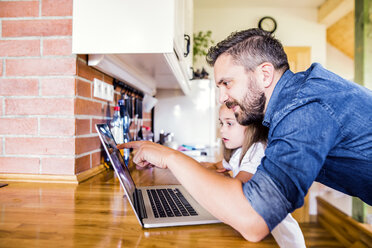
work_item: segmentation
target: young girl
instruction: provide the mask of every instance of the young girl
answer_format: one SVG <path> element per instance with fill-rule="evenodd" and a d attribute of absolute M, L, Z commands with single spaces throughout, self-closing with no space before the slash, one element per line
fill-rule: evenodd
<path fill-rule="evenodd" d="M 237 178 L 243 183 L 247 182 L 252 177 L 260 163 L 263 156 L 267 141 L 268 129 L 260 124 L 254 124 L 247 126 L 241 126 L 236 120 L 233 111 L 222 105 L 219 114 L 220 125 L 221 125 L 220 131 L 222 139 L 224 151 L 223 152 L 224 157 L 223 161 L 216 163 L 202 163 L 206 166 L 217 169 L 218 172 L 223 172 L 227 170 L 232 171 L 233 177 Z M 296 220 L 289 214 L 288 214 L 286 218 L 272 230 L 272 234 L 280 247 L 294 247 L 292 248 L 306 247 L 302 232 Z"/>

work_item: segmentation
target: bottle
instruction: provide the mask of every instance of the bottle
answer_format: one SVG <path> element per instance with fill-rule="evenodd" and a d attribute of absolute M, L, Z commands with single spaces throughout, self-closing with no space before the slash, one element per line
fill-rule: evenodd
<path fill-rule="evenodd" d="M 126 106 L 124 104 L 124 100 L 122 99 L 117 102 L 119 102 L 121 118 L 123 124 L 122 129 L 122 140 L 123 142 L 121 143 L 126 143 L 131 141 L 130 132 L 130 117 L 127 110 Z M 128 168 L 130 156 L 130 149 L 124 149 L 124 159 L 125 163 L 127 166 Z"/>
<path fill-rule="evenodd" d="M 120 110 L 119 106 L 115 106 L 114 109 L 114 114 L 112 119 L 110 122 L 110 129 L 114 139 L 117 144 L 119 144 L 123 143 L 123 124 L 122 119 L 120 115 Z"/>
<path fill-rule="evenodd" d="M 151 133 L 151 128 L 147 126 L 143 126 L 142 128 L 146 129 L 143 132 L 143 140 L 153 141 L 153 136 L 154 136 L 152 132 Z"/>

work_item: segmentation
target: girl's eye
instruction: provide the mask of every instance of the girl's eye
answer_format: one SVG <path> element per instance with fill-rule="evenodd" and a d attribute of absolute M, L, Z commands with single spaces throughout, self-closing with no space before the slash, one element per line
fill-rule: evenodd
<path fill-rule="evenodd" d="M 234 123 L 230 122 L 227 122 L 228 127 L 229 126 L 233 126 Z"/>
<path fill-rule="evenodd" d="M 226 86 L 230 85 L 229 84 L 229 82 L 227 81 L 223 81 L 222 84 Z"/>

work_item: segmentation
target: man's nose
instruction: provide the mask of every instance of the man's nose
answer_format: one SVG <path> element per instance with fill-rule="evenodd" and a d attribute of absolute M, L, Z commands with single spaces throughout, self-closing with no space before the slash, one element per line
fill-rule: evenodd
<path fill-rule="evenodd" d="M 224 90 L 221 86 L 219 89 L 219 102 L 222 104 L 228 100 L 228 97 L 226 93 L 225 88 Z"/>

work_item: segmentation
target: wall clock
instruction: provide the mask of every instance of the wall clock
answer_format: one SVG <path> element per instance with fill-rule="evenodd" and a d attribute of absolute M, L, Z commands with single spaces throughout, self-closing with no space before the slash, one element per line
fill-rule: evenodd
<path fill-rule="evenodd" d="M 258 25 L 259 29 L 272 33 L 275 32 L 276 28 L 277 28 L 277 24 L 274 18 L 273 18 L 269 16 L 265 16 L 260 19 Z"/>

